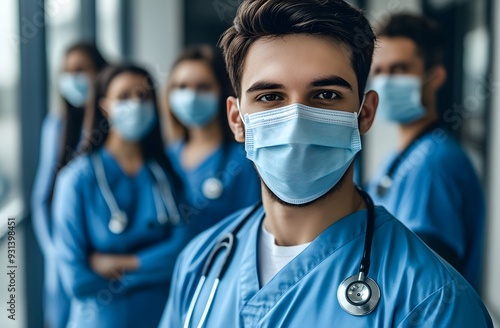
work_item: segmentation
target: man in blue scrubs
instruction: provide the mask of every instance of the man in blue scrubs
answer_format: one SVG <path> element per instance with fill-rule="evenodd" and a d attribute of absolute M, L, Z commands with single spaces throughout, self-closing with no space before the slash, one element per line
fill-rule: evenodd
<path fill-rule="evenodd" d="M 479 292 L 482 263 L 485 217 L 485 204 L 481 185 L 470 161 L 458 143 L 444 126 L 440 124 L 436 100 L 438 91 L 445 81 L 446 73 L 443 63 L 444 38 L 436 23 L 424 17 L 407 14 L 395 15 L 378 31 L 379 45 L 373 58 L 371 87 L 379 94 L 378 116 L 399 125 L 399 149 L 391 155 L 371 182 L 368 189 L 375 202 L 383 206 L 417 235 L 429 246 L 457 269 L 475 289 Z"/>
<path fill-rule="evenodd" d="M 237 141 L 244 142 L 248 158 L 253 161 L 262 179 L 262 205 L 235 213 L 197 237 L 181 254 L 177 261 L 169 299 L 159 327 L 492 327 L 491 318 L 474 289 L 449 265 L 434 253 L 417 237 L 382 207 L 373 207 L 368 197 L 354 188 L 352 163 L 355 155 L 361 148 L 360 135 L 368 131 L 374 118 L 379 96 L 373 91 L 364 94 L 375 38 L 367 20 L 360 11 L 339 0 L 247 0 L 242 3 L 232 26 L 225 33 L 221 41 L 228 69 L 237 97 L 230 97 L 227 102 L 229 123 Z M 207 261 L 216 243 L 227 236 L 212 261 Z"/>

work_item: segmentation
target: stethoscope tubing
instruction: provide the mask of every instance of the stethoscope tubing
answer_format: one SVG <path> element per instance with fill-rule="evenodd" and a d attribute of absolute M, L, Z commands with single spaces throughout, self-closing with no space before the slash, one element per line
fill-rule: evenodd
<path fill-rule="evenodd" d="M 442 124 L 438 121 L 433 123 L 428 126 L 417 135 L 397 156 L 393 161 L 386 173 L 381 179 L 377 185 L 377 194 L 380 196 L 384 196 L 388 190 L 392 187 L 394 175 L 402 162 L 404 157 L 413 149 L 414 145 L 422 139 L 426 135 L 440 126 Z"/>
<path fill-rule="evenodd" d="M 366 204 L 367 210 L 367 226 L 365 235 L 364 248 L 362 258 L 359 269 L 359 272 L 363 272 L 365 277 L 368 276 L 368 270 L 369 272 L 371 254 L 372 244 L 374 232 L 374 219 L 375 215 L 374 210 L 374 205 L 373 201 L 369 195 L 363 190 L 360 187 L 356 186 L 357 191 L 362 197 Z"/>
<path fill-rule="evenodd" d="M 210 311 L 218 286 L 228 268 L 234 254 L 236 246 L 236 236 L 239 231 L 247 221 L 256 211 L 261 205 L 261 201 L 255 205 L 242 216 L 244 217 L 233 230 L 222 237 L 214 246 L 206 260 L 202 270 L 202 274 L 190 303 L 183 327 L 188 328 L 192 319 L 193 312 L 209 273 L 215 262 L 217 256 L 223 249 L 228 249 L 223 259 L 223 263 L 217 274 L 211 289 L 209 297 L 205 306 L 199 323 L 196 327 L 202 328 Z M 380 291 L 376 282 L 368 277 L 372 244 L 373 240 L 375 220 L 375 213 L 374 204 L 370 196 L 356 185 L 357 192 L 361 195 L 367 206 L 367 224 L 362 259 L 359 267 L 358 280 L 374 287 L 378 290 L 378 297 L 375 304 L 365 314 L 371 313 L 378 303 L 380 296 Z M 343 307 L 349 313 L 353 315 L 364 315 L 362 314 L 354 314 Z M 340 287 L 350 278 L 346 278 Z M 363 310 L 361 306 L 357 310 Z"/>
<path fill-rule="evenodd" d="M 223 264 L 216 275 L 215 281 L 212 286 L 210 295 L 206 305 L 205 306 L 200 322 L 197 327 L 202 328 L 212 304 L 219 282 L 223 277 L 228 268 L 235 251 L 236 245 L 236 235 L 249 218 L 255 213 L 262 203 L 258 202 L 244 214 L 244 218 L 233 230 L 222 237 L 214 246 L 209 254 L 202 270 L 202 274 L 190 303 L 184 324 L 184 328 L 188 328 L 190 324 L 195 307 L 200 295 L 202 288 L 206 282 L 206 278 L 212 267 L 218 254 L 224 249 L 228 249 L 223 259 Z"/>
<path fill-rule="evenodd" d="M 160 225 L 164 225 L 168 223 L 175 225 L 180 222 L 180 214 L 175 203 L 174 197 L 167 178 L 158 163 L 151 161 L 147 165 L 151 173 L 156 181 L 156 185 L 153 186 L 153 198 L 157 215 L 157 220 Z M 96 152 L 91 155 L 91 160 L 94 170 L 98 186 L 111 213 L 111 220 L 117 213 L 122 213 L 113 194 L 106 178 L 102 161 L 97 152 Z M 128 219 L 124 213 L 125 226 L 128 225 Z M 168 213 L 165 213 L 164 207 L 165 207 Z"/>

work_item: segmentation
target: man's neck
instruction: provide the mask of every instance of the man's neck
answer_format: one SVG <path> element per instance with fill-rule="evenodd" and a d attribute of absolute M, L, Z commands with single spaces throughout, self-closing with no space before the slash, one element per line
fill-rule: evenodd
<path fill-rule="evenodd" d="M 427 116 L 417 121 L 412 123 L 399 126 L 399 139 L 400 141 L 398 147 L 399 151 L 403 151 L 405 149 L 425 130 L 430 126 L 438 122 L 439 118 L 435 109 L 436 108 L 427 108 L 428 113 Z"/>
<path fill-rule="evenodd" d="M 287 206 L 280 203 L 270 196 L 268 191 L 264 185 L 262 185 L 263 204 L 265 211 L 264 225 L 266 229 L 274 235 L 276 244 L 282 246 L 292 246 L 311 242 L 327 228 L 340 219 L 365 207 L 362 197 L 358 194 L 352 181 L 352 166 L 341 183 L 341 186 L 330 192 L 328 196 L 303 207 Z"/>

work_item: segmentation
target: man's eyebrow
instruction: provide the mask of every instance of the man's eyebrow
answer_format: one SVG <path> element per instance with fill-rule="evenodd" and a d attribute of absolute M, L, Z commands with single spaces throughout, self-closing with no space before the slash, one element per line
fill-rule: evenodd
<path fill-rule="evenodd" d="M 345 88 L 351 91 L 352 91 L 352 87 L 350 83 L 349 83 L 344 79 L 338 76 L 330 76 L 322 78 L 313 81 L 310 83 L 310 87 L 318 87 L 333 86 L 337 86 Z"/>
<path fill-rule="evenodd" d="M 398 68 L 397 67 L 407 68 L 411 67 L 411 63 L 410 63 L 406 61 L 396 61 L 398 62 L 391 63 L 390 68 L 396 68 L 394 67 Z"/>
<path fill-rule="evenodd" d="M 250 93 L 258 91 L 276 89 L 284 89 L 284 87 L 282 84 L 266 81 L 258 81 L 252 85 L 252 86 L 245 92 Z"/>

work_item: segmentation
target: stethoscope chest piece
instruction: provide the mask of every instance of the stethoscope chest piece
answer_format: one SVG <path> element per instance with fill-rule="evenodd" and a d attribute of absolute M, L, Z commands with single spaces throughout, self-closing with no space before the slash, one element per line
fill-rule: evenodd
<path fill-rule="evenodd" d="M 362 316 L 370 314 L 378 305 L 380 298 L 380 290 L 378 285 L 375 281 L 368 277 L 364 277 L 361 273 L 360 275 L 354 275 L 347 278 L 341 283 L 337 291 L 338 300 L 342 308 L 351 315 L 358 316 Z"/>
<path fill-rule="evenodd" d="M 223 186 L 221 180 L 217 178 L 211 177 L 213 178 L 209 178 L 203 182 L 202 187 L 202 192 L 204 196 L 208 199 L 218 199 L 222 194 L 223 190 Z"/>
<path fill-rule="evenodd" d="M 108 225 L 110 231 L 115 234 L 121 234 L 125 229 L 127 225 L 128 221 L 127 217 L 125 213 L 121 211 L 118 211 L 114 213 L 113 212 L 111 218 Z"/>

